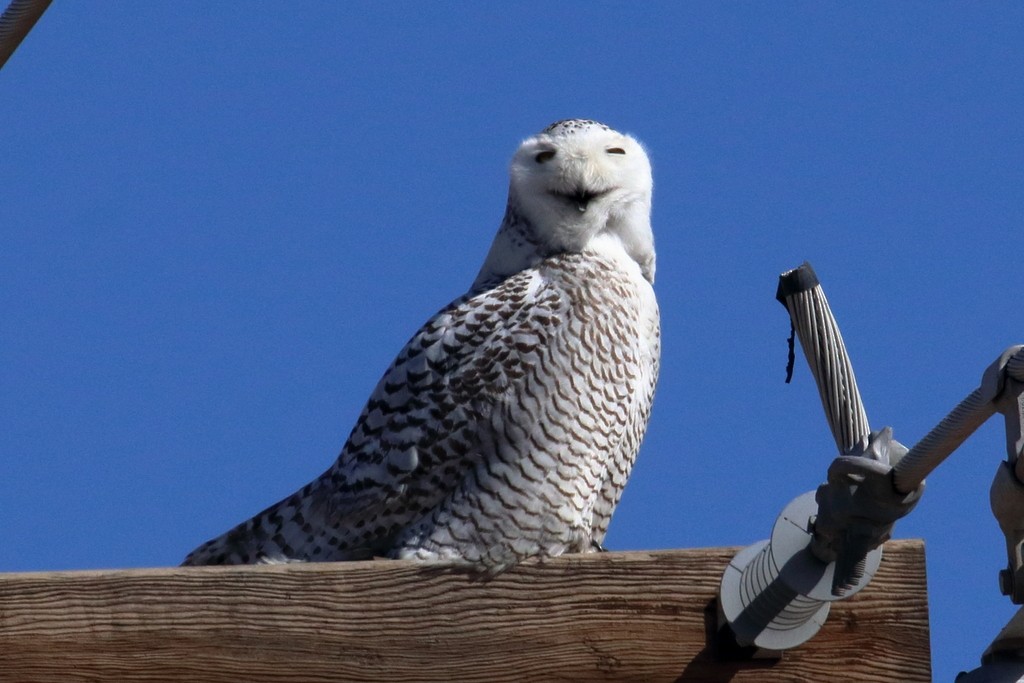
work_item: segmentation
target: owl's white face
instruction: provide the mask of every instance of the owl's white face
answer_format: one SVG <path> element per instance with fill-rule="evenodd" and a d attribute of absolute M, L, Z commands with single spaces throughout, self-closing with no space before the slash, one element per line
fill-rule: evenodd
<path fill-rule="evenodd" d="M 633 138 L 594 121 L 574 119 L 557 122 L 522 143 L 511 161 L 508 211 L 473 287 L 483 286 L 535 265 L 545 257 L 561 253 L 579 253 L 588 248 L 611 250 L 627 256 L 637 263 L 644 278 L 654 283 L 655 255 L 650 220 L 652 185 L 651 166 L 643 147 Z"/>
<path fill-rule="evenodd" d="M 638 262 L 648 278 L 653 280 L 654 253 L 650 222 L 652 179 L 650 162 L 643 148 L 635 139 L 592 121 L 570 120 L 553 124 L 539 134 L 524 141 L 511 161 L 510 199 L 531 225 L 533 238 L 550 251 L 582 252 L 597 236 L 610 236 L 618 239 L 632 258 Z"/>

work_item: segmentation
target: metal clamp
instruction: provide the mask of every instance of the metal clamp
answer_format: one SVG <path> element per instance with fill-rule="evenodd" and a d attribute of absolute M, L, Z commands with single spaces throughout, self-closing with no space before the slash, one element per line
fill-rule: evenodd
<path fill-rule="evenodd" d="M 924 482 L 910 493 L 899 492 L 893 487 L 892 476 L 893 466 L 908 450 L 893 438 L 891 428 L 887 427 L 880 431 L 871 433 L 867 447 L 862 453 L 837 457 L 829 467 L 827 482 L 818 488 L 816 495 L 819 510 L 813 526 L 814 538 L 811 547 L 815 555 L 824 562 L 837 562 L 833 577 L 832 594 L 838 597 L 844 596 L 860 582 L 866 555 L 890 538 L 895 522 L 910 512 L 923 495 Z"/>
<path fill-rule="evenodd" d="M 999 464 L 990 491 L 991 509 L 1005 537 L 1008 562 L 1007 568 L 1000 571 L 999 578 L 1000 591 L 1016 604 L 1024 604 L 1024 382 L 1019 369 L 1024 365 L 1024 346 L 1015 346 L 1007 349 L 984 373 L 979 391 L 1005 418 L 1007 460 Z"/>

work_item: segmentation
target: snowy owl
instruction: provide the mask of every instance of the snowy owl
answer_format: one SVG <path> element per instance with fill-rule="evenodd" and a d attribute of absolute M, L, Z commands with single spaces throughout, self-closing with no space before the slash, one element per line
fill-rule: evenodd
<path fill-rule="evenodd" d="M 659 367 L 660 323 L 654 292 L 655 255 L 650 220 L 652 181 L 650 163 L 643 147 L 633 138 L 592 120 L 559 120 L 521 144 L 511 161 L 507 212 L 470 291 L 443 308 L 414 334 L 376 386 L 335 463 L 315 481 L 192 552 L 184 565 L 355 560 L 378 557 L 465 562 L 487 572 L 498 572 L 524 559 L 598 550 L 632 467 L 648 422 Z"/>

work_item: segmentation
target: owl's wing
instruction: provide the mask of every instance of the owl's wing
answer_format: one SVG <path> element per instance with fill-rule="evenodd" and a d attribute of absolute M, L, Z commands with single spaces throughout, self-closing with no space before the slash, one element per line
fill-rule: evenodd
<path fill-rule="evenodd" d="M 508 399 L 509 388 L 521 379 L 532 363 L 529 352 L 536 344 L 536 337 L 558 326 L 559 312 L 567 306 L 559 289 L 546 286 L 537 271 L 525 271 L 485 291 L 460 298 L 435 315 L 410 339 L 374 389 L 335 465 L 321 477 L 320 484 L 329 494 L 330 517 L 338 524 L 371 515 L 376 523 L 402 509 L 412 515 L 433 508 L 461 478 L 469 464 L 481 457 L 480 429 L 497 405 Z"/>

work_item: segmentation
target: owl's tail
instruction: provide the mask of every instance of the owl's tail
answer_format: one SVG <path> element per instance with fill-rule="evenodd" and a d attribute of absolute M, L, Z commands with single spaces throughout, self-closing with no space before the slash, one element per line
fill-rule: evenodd
<path fill-rule="evenodd" d="M 294 538 L 295 512 L 296 496 L 293 495 L 268 508 L 252 518 L 238 525 L 226 533 L 203 544 L 191 552 L 183 561 L 182 566 L 283 563 L 305 560 L 299 551 L 288 543 Z"/>

